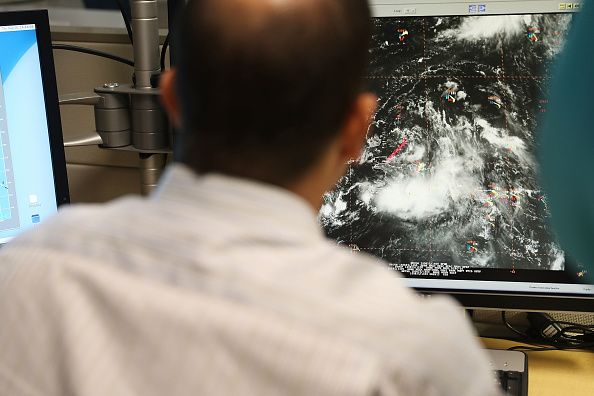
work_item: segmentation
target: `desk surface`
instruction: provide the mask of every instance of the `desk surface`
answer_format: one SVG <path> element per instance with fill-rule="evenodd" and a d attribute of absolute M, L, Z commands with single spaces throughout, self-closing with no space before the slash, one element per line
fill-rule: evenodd
<path fill-rule="evenodd" d="M 529 379 L 528 396 L 579 396 L 594 395 L 594 353 L 582 351 L 548 351 L 544 352 L 527 352 L 528 358 Z M 505 340 L 482 338 L 482 342 L 489 349 L 506 349 L 513 346 L 522 344 Z"/>

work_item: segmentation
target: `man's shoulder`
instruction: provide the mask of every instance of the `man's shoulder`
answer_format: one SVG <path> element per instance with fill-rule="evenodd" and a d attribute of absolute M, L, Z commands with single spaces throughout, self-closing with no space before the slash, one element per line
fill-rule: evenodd
<path fill-rule="evenodd" d="M 147 205 L 149 201 L 136 197 L 124 197 L 105 204 L 76 204 L 60 208 L 58 213 L 34 228 L 25 232 L 10 242 L 7 246 L 28 245 L 34 247 L 34 244 L 50 244 L 55 241 L 63 242 L 72 239 L 81 238 L 88 233 L 110 233 L 119 224 L 130 224 L 130 220 L 142 206 Z"/>
<path fill-rule="evenodd" d="M 339 314 L 344 312 L 372 327 L 380 327 L 382 332 L 387 327 L 392 327 L 394 335 L 406 337 L 412 334 L 421 335 L 439 340 L 453 335 L 459 331 L 471 334 L 463 308 L 450 298 L 441 296 L 423 296 L 409 287 L 400 273 L 392 269 L 389 264 L 373 256 L 359 252 L 355 253 L 328 242 L 327 252 L 318 265 L 316 277 L 321 281 L 318 288 L 323 295 L 318 302 L 326 302 Z"/>
<path fill-rule="evenodd" d="M 447 296 L 425 297 L 415 292 L 407 286 L 404 279 L 386 263 L 372 256 L 331 247 L 336 268 L 335 293 L 328 296 L 337 300 L 336 305 L 347 306 L 347 319 L 342 321 L 343 336 L 363 345 L 384 363 L 387 376 L 406 374 L 407 379 L 401 378 L 399 382 L 399 392 L 409 386 L 408 393 L 419 394 L 420 384 L 441 387 L 440 391 L 428 389 L 425 394 L 456 394 L 463 395 L 488 394 L 493 389 L 485 354 L 482 350 L 462 307 Z M 335 309 L 331 316 L 341 314 L 340 309 Z"/>
<path fill-rule="evenodd" d="M 122 247 L 137 230 L 143 230 L 142 224 L 137 224 L 136 219 L 140 217 L 144 207 L 151 202 L 141 198 L 125 197 L 105 204 L 77 204 L 61 208 L 57 214 L 31 229 L 23 233 L 8 243 L 0 252 L 0 256 L 4 258 L 3 263 L 10 262 L 21 267 L 32 266 L 36 260 L 45 262 L 52 261 L 54 269 L 69 263 L 80 264 L 89 261 L 106 259 L 113 254 L 125 254 L 126 250 Z M 20 260 L 21 255 L 24 259 Z"/>

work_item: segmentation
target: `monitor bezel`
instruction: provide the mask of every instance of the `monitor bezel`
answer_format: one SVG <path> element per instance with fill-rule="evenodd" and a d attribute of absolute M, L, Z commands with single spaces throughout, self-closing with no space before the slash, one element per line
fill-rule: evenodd
<path fill-rule="evenodd" d="M 594 297 L 580 295 L 554 294 L 534 294 L 499 292 L 462 291 L 450 289 L 437 289 L 415 288 L 416 291 L 424 295 L 448 295 L 454 298 L 463 306 L 468 309 L 512 310 L 517 311 L 548 312 L 579 312 L 590 313 L 594 312 Z"/>
<path fill-rule="evenodd" d="M 485 290 L 472 290 L 414 287 L 416 291 L 426 296 L 437 295 L 448 295 L 454 298 L 463 306 L 468 309 L 519 310 L 520 311 L 547 312 L 553 311 L 558 312 L 594 312 L 594 295 L 583 294 L 555 293 L 550 294 Z M 385 18 L 398 19 L 408 19 L 430 17 L 469 17 L 515 15 L 560 14 L 576 14 L 576 12 L 560 11 L 550 11 L 515 13 L 460 14 L 442 15 L 406 15 L 372 16 L 372 19 L 381 19 Z"/>
<path fill-rule="evenodd" d="M 54 62 L 48 12 L 47 10 L 27 10 L 29 11 L 0 12 L 0 26 L 35 24 L 38 52 L 39 56 L 48 131 L 48 136 L 52 165 L 56 203 L 58 207 L 70 203 L 70 199 L 61 120 Z"/>

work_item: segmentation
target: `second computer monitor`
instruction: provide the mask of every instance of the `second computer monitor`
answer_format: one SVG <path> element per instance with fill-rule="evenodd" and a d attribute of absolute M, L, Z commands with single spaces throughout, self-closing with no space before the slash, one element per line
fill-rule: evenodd
<path fill-rule="evenodd" d="M 427 291 L 441 291 L 463 295 L 545 297 L 590 298 L 594 289 L 582 282 L 584 273 L 578 263 L 572 263 L 558 244 L 548 221 L 547 201 L 539 185 L 535 152 L 540 115 L 547 111 L 549 81 L 554 61 L 563 48 L 573 15 L 546 2 L 534 12 L 535 2 L 514 2 L 483 4 L 407 5 L 383 1 L 374 7 L 375 14 L 368 87 L 379 96 L 379 107 L 361 159 L 351 167 L 334 192 L 327 196 L 320 217 L 328 235 L 355 250 L 376 255 L 407 276 L 409 285 Z M 557 299 L 550 305 L 532 308 L 552 309 Z M 562 309 L 580 309 L 566 304 Z"/>

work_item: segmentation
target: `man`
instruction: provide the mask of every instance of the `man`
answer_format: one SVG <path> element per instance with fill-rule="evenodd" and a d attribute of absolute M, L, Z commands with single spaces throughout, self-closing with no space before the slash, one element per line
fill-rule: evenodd
<path fill-rule="evenodd" d="M 5 395 L 308 395 L 492 395 L 496 393 L 489 368 L 460 307 L 444 299 L 422 300 L 382 263 L 365 255 L 355 255 L 325 239 L 315 218 L 324 194 L 344 173 L 347 162 L 360 155 L 376 98 L 361 91 L 370 31 L 370 13 L 365 0 L 195 0 L 185 9 L 178 38 L 179 70 L 162 78 L 163 100 L 172 120 L 183 130 L 177 164 L 169 168 L 157 193 L 149 199 L 126 198 L 102 207 L 73 207 L 0 252 L 0 388 Z"/>

